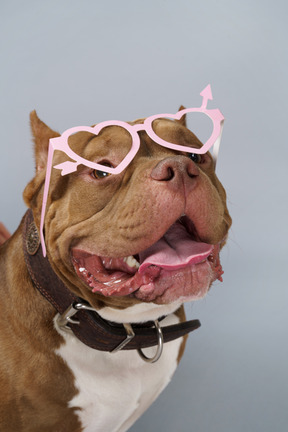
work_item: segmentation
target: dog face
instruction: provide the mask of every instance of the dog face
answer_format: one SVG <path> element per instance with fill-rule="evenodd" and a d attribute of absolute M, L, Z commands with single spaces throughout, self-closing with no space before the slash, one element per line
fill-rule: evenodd
<path fill-rule="evenodd" d="M 85 299 L 97 309 L 107 305 L 122 309 L 141 302 L 165 305 L 198 299 L 206 294 L 214 280 L 221 279 L 222 270 L 219 259 L 219 251 L 225 242 L 231 221 L 227 208 L 225 192 L 214 171 L 214 163 L 210 154 L 199 155 L 176 151 L 159 146 L 144 131 L 140 133 L 141 146 L 134 159 L 121 174 L 112 175 L 80 165 L 75 173 L 62 177 L 58 170 L 53 170 L 45 218 L 45 239 L 49 260 L 55 272 L 75 294 Z M 97 136 L 87 132 L 80 132 L 70 137 L 69 146 L 83 158 L 112 167 L 117 166 L 127 153 L 131 145 L 129 134 L 117 125 L 103 129 Z M 49 138 L 59 136 L 39 120 L 35 112 L 30 115 L 35 144 L 37 173 L 24 192 L 24 200 L 32 209 L 39 228 Z M 201 143 L 193 133 L 187 129 L 183 121 L 160 119 L 155 122 L 155 130 L 162 139 L 189 147 L 201 147 Z M 55 152 L 54 161 L 59 164 L 68 159 L 60 152 Z M 143 123 L 142 119 L 130 124 Z"/>

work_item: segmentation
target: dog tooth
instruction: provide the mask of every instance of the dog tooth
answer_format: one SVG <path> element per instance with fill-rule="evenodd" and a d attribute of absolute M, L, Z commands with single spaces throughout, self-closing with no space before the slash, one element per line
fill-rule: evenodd
<path fill-rule="evenodd" d="M 138 269 L 140 266 L 139 262 L 132 256 L 128 256 L 123 259 L 129 267 Z"/>

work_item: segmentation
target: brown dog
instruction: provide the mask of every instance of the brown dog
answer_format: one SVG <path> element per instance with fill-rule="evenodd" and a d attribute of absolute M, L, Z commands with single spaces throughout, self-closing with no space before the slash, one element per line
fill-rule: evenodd
<path fill-rule="evenodd" d="M 213 160 L 209 153 L 200 156 L 172 150 L 157 145 L 145 132 L 140 132 L 141 146 L 135 158 L 121 174 L 112 175 L 80 165 L 75 173 L 64 176 L 58 170 L 53 170 L 45 216 L 45 240 L 48 259 L 43 257 L 38 238 L 49 139 L 59 135 L 44 124 L 33 111 L 30 120 L 35 141 L 36 175 L 25 189 L 24 198 L 31 211 L 24 217 L 20 226 L 11 238 L 3 230 L 3 244 L 0 249 L 1 298 L 0 407 L 0 430 L 7 432 L 66 432 L 126 431 L 148 407 L 168 383 L 183 352 L 187 333 L 197 326 L 197 322 L 186 323 L 182 303 L 203 297 L 215 279 L 222 279 L 218 252 L 226 240 L 231 221 L 226 205 L 225 192 L 215 174 Z M 103 129 L 98 137 L 82 131 L 71 137 L 71 148 L 84 158 L 112 166 L 122 159 L 130 144 L 125 131 L 116 126 Z M 184 122 L 161 119 L 156 124 L 157 134 L 169 141 L 200 148 L 201 143 L 185 126 Z M 61 164 L 68 158 L 60 152 L 55 152 L 54 161 Z M 153 364 L 148 363 L 146 358 L 152 358 Z"/>

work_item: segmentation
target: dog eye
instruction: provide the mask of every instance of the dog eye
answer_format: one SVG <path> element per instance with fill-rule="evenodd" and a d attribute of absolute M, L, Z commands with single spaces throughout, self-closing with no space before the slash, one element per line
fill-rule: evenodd
<path fill-rule="evenodd" d="M 102 179 L 107 177 L 111 175 L 111 174 L 104 171 L 94 169 L 91 173 L 92 177 L 96 179 Z M 113 166 L 109 163 L 104 163 L 106 162 L 102 163 L 101 164 L 108 167 L 112 167 Z"/>
<path fill-rule="evenodd" d="M 198 163 L 198 164 L 202 162 L 202 156 L 199 154 L 193 153 L 191 153 L 188 155 L 191 160 L 196 163 Z"/>
<path fill-rule="evenodd" d="M 93 170 L 91 174 L 95 179 L 102 179 L 107 177 L 111 175 L 112 174 L 99 170 Z"/>

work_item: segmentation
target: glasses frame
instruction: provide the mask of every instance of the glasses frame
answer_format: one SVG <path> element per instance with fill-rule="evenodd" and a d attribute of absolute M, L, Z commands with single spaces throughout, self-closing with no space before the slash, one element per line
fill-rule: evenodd
<path fill-rule="evenodd" d="M 41 213 L 40 228 L 40 239 L 42 248 L 43 256 L 46 257 L 46 249 L 44 235 L 44 224 L 52 167 L 61 170 L 61 175 L 63 176 L 76 171 L 79 165 L 84 165 L 94 170 L 99 170 L 111 174 L 120 174 L 130 163 L 134 158 L 140 147 L 140 140 L 139 131 L 145 131 L 152 140 L 162 146 L 174 150 L 189 153 L 203 154 L 209 151 L 213 145 L 213 150 L 212 154 L 215 166 L 217 161 L 222 134 L 224 121 L 224 117 L 219 109 L 207 109 L 208 100 L 213 100 L 210 84 L 200 94 L 202 97 L 202 103 L 200 107 L 183 109 L 174 114 L 167 113 L 154 115 L 146 118 L 142 124 L 131 125 L 123 121 L 114 120 L 102 122 L 92 127 L 86 126 L 81 126 L 70 128 L 63 132 L 61 136 L 49 139 L 49 143 L 46 172 Z M 109 167 L 83 158 L 72 150 L 68 144 L 68 140 L 70 136 L 78 132 L 88 132 L 97 136 L 101 130 L 109 126 L 119 126 L 125 129 L 131 135 L 132 143 L 130 151 L 116 167 Z M 197 148 L 185 146 L 168 142 L 157 136 L 153 129 L 153 122 L 158 119 L 168 118 L 169 119 L 180 120 L 186 114 L 195 112 L 207 115 L 213 121 L 213 129 L 211 135 L 201 148 Z M 72 160 L 53 166 L 53 155 L 56 150 L 63 152 Z"/>

